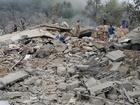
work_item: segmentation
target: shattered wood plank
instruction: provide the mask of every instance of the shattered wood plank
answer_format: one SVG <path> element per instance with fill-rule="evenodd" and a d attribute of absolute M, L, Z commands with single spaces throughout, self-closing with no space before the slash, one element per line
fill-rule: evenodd
<path fill-rule="evenodd" d="M 25 78 L 28 77 L 28 73 L 24 71 L 16 71 L 18 72 L 10 73 L 2 78 L 0 78 L 0 84 L 1 82 L 0 86 L 0 89 L 4 88 L 5 86 L 13 83 Z"/>

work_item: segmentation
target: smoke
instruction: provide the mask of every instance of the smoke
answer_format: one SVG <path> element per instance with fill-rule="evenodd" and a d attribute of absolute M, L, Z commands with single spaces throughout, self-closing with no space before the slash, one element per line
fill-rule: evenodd
<path fill-rule="evenodd" d="M 79 10 L 83 10 L 85 7 L 88 0 L 63 0 L 66 1 L 72 2 L 70 3 L 73 5 L 74 9 Z"/>

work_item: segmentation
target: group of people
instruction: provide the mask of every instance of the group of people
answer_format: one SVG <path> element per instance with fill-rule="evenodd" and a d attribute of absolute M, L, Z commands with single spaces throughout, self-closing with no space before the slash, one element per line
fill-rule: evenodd
<path fill-rule="evenodd" d="M 110 24 L 107 30 L 109 41 L 112 41 L 116 35 L 115 34 L 115 28 Z M 121 28 L 128 28 L 128 21 L 124 20 L 122 20 L 121 24 Z"/>

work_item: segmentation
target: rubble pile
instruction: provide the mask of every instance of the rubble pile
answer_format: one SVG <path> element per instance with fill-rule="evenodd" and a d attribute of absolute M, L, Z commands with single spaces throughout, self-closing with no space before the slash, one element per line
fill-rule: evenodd
<path fill-rule="evenodd" d="M 93 31 L 92 38 L 93 36 L 95 40 L 107 41 L 108 39 L 108 27 L 110 26 L 106 25 L 102 25 L 98 26 L 94 32 Z M 127 33 L 129 33 L 129 29 L 127 28 L 115 27 L 115 31 L 116 39 L 118 40 L 125 36 L 126 36 Z"/>
<path fill-rule="evenodd" d="M 17 41 L 13 41 L 12 44 L 7 45 L 3 45 L 0 52 L 0 94 L 0 104 L 9 105 L 123 105 L 140 105 L 140 54 L 138 51 L 122 50 L 114 50 L 107 48 L 107 45 L 103 43 L 98 43 L 94 41 L 94 38 L 90 37 L 84 37 L 80 39 L 76 37 L 66 36 L 65 43 L 59 40 L 55 39 L 51 37 L 44 37 L 40 36 L 36 37 L 32 37 L 29 35 Z"/>

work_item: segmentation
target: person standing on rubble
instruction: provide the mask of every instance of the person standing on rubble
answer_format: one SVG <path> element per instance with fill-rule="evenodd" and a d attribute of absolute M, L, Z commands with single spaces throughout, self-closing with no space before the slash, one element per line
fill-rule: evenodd
<path fill-rule="evenodd" d="M 109 41 L 112 41 L 114 39 L 115 33 L 114 31 L 116 30 L 114 28 L 111 24 L 108 29 L 109 39 Z"/>
<path fill-rule="evenodd" d="M 17 32 L 17 25 L 15 24 L 14 23 L 13 32 Z"/>
<path fill-rule="evenodd" d="M 77 20 L 75 30 L 75 35 L 78 36 L 79 36 L 80 30 L 80 20 Z"/>
<path fill-rule="evenodd" d="M 129 27 L 129 25 L 128 20 L 123 19 L 121 22 L 121 28 L 123 28 L 124 29 Z"/>
<path fill-rule="evenodd" d="M 25 24 L 25 23 L 22 19 L 20 22 L 22 30 L 25 30 L 26 29 Z"/>
<path fill-rule="evenodd" d="M 103 18 L 103 25 L 106 25 L 107 23 L 107 22 L 106 18 Z"/>

